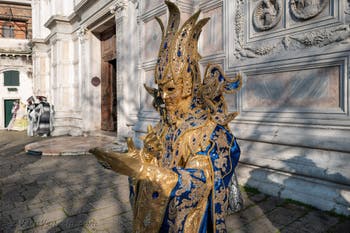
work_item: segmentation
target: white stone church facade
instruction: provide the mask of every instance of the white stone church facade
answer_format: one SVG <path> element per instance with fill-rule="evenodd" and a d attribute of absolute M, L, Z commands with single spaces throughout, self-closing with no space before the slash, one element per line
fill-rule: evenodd
<path fill-rule="evenodd" d="M 198 9 L 202 10 L 201 17 L 212 17 L 201 34 L 200 51 L 203 57 L 201 64 L 204 68 L 207 63 L 220 63 L 229 77 L 239 71 L 245 74 L 242 90 L 236 95 L 227 96 L 231 110 L 241 112 L 238 118 L 230 125 L 241 146 L 242 154 L 238 171 L 240 182 L 257 188 L 263 192 L 304 202 L 311 205 L 349 215 L 350 211 L 350 141 L 349 91 L 350 49 L 350 3 L 346 0 L 276 0 L 174 0 L 180 8 L 184 20 Z M 54 135 L 82 135 L 101 130 L 116 131 L 119 137 L 131 136 L 138 137 L 144 132 L 148 124 L 154 124 L 158 118 L 151 105 L 151 99 L 143 88 L 143 82 L 152 86 L 153 72 L 160 41 L 160 30 L 154 16 L 166 21 L 168 12 L 162 0 L 33 0 L 33 66 L 34 94 L 46 96 L 55 107 Z"/>

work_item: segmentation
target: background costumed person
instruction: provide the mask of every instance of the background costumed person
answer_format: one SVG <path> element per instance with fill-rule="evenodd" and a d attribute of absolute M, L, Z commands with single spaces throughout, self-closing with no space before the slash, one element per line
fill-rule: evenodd
<path fill-rule="evenodd" d="M 143 139 L 144 146 L 141 150 L 135 148 L 131 139 L 128 139 L 128 152 L 124 153 L 114 152 L 96 148 L 91 151 L 103 165 L 112 169 L 117 172 L 131 177 L 130 197 L 133 208 L 133 232 L 226 232 L 225 221 L 225 216 L 230 210 L 230 185 L 240 154 L 240 149 L 227 125 L 238 113 L 228 113 L 224 98 L 223 93 L 232 93 L 240 88 L 242 82 L 240 74 L 232 79 L 225 77 L 219 65 L 208 65 L 202 82 L 200 75 L 198 62 L 200 58 L 197 49 L 198 39 L 202 28 L 210 18 L 197 20 L 200 12 L 196 13 L 187 20 L 179 30 L 180 12 L 177 6 L 171 2 L 165 1 L 170 13 L 166 31 L 160 19 L 156 18 L 162 28 L 162 41 L 155 71 L 155 79 L 158 89 L 145 86 L 147 90 L 154 98 L 153 105 L 159 112 L 161 116 L 160 122 L 153 128 L 149 125 L 147 134 Z"/>
<path fill-rule="evenodd" d="M 15 116 L 16 117 L 12 119 L 12 123 L 11 130 L 22 131 L 26 130 L 28 125 L 27 120 L 26 106 L 23 102 L 19 100 L 17 104 Z"/>

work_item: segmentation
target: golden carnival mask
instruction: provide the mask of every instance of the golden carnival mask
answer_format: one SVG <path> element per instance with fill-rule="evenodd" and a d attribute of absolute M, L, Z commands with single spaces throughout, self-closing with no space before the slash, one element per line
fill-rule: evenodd
<path fill-rule="evenodd" d="M 155 89 L 145 86 L 146 90 L 154 97 L 153 106 L 160 112 L 162 119 L 166 121 L 166 115 L 171 110 L 185 106 L 184 100 L 187 99 L 200 105 L 204 105 L 203 107 L 209 109 L 212 114 L 221 113 L 220 123 L 227 123 L 237 115 L 236 113 L 226 114 L 226 106 L 222 93 L 231 93 L 240 88 L 241 84 L 241 76 L 237 75 L 234 79 L 227 78 L 219 65 L 207 65 L 206 72 L 202 83 L 199 68 L 199 61 L 201 57 L 198 52 L 198 40 L 204 25 L 208 22 L 210 18 L 206 18 L 202 19 L 197 22 L 200 12 L 199 10 L 189 18 L 179 29 L 180 19 L 180 12 L 178 7 L 173 3 L 169 1 L 164 1 L 169 10 L 169 17 L 166 30 L 160 18 L 155 17 L 160 26 L 162 33 L 162 38 L 155 70 L 154 80 L 159 88 Z"/>

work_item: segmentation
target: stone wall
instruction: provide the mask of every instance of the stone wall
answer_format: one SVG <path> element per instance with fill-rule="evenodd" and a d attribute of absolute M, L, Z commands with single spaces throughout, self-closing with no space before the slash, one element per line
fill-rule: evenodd
<path fill-rule="evenodd" d="M 241 146 L 242 152 L 238 173 L 241 183 L 256 187 L 269 194 L 295 199 L 320 208 L 350 215 L 350 179 L 349 166 L 350 146 L 348 139 L 350 135 L 349 100 L 349 62 L 350 10 L 349 1 L 344 0 L 175 0 L 183 15 L 182 22 L 197 10 L 202 10 L 201 17 L 211 17 L 209 23 L 204 27 L 200 41 L 201 65 L 203 71 L 208 63 L 218 63 L 222 65 L 227 75 L 232 76 L 239 71 L 244 73 L 243 88 L 238 94 L 226 96 L 231 111 L 239 111 L 240 115 L 230 125 Z M 58 110 L 56 121 L 57 134 L 81 134 L 100 129 L 100 89 L 91 85 L 91 78 L 100 75 L 100 43 L 96 32 L 111 20 L 115 20 L 116 30 L 118 137 L 133 136 L 139 145 L 138 137 L 144 133 L 147 125 L 156 123 L 159 118 L 151 104 L 152 100 L 143 88 L 144 83 L 154 87 L 153 78 L 161 31 L 153 16 L 158 16 L 165 22 L 167 18 L 167 10 L 162 0 L 103 0 L 97 1 L 75 0 L 69 6 L 57 4 L 51 7 L 52 12 L 33 22 L 43 22 L 49 30 L 34 30 L 34 35 L 40 35 L 35 47 L 35 64 L 42 64 L 35 68 L 41 83 L 48 88 L 48 92 Z M 55 10 L 60 9 L 60 15 L 52 15 Z M 41 0 L 39 5 L 46 1 Z"/>
<path fill-rule="evenodd" d="M 140 97 L 137 97 L 139 88 L 138 76 L 137 72 L 139 49 L 137 35 L 137 1 L 114 1 L 110 0 L 90 1 L 61 1 L 33 0 L 34 47 L 33 53 L 35 88 L 35 94 L 48 96 L 50 102 L 54 104 L 56 112 L 54 122 L 55 129 L 52 135 L 78 135 L 87 134 L 100 130 L 101 122 L 101 85 L 94 86 L 91 81 L 94 77 L 101 78 L 101 42 L 99 35 L 112 21 L 116 27 L 116 44 L 124 49 L 117 50 L 117 86 L 118 132 L 125 136 L 132 134 L 130 127 L 136 122 Z M 131 40 L 129 35 L 133 36 Z"/>
<path fill-rule="evenodd" d="M 202 9 L 201 17 L 212 17 L 201 34 L 200 51 L 203 56 L 201 63 L 203 70 L 207 63 L 220 63 L 229 77 L 240 71 L 244 73 L 243 89 L 236 95 L 226 96 L 231 111 L 239 111 L 240 115 L 230 125 L 241 146 L 242 151 L 241 160 L 238 170 L 241 183 L 256 187 L 266 193 L 304 202 L 322 209 L 332 210 L 349 215 L 350 195 L 350 146 L 349 141 L 350 131 L 348 80 L 350 41 L 350 18 L 348 1 L 317 0 L 299 1 L 288 0 L 266 1 L 229 0 L 203 1 L 174 1 L 179 5 L 185 19 L 197 9 Z M 167 18 L 163 1 L 141 1 L 140 24 L 141 50 L 140 77 L 141 83 L 153 84 L 153 71 L 160 41 L 160 29 L 153 18 L 158 15 L 165 22 Z M 134 128 L 137 136 L 143 134 L 147 124 L 154 124 L 158 118 L 151 106 L 151 98 L 141 89 L 141 106 L 138 124 Z"/>
<path fill-rule="evenodd" d="M 349 191 L 350 178 L 349 167 L 350 146 L 347 142 L 350 134 L 348 79 L 350 40 L 349 16 L 346 10 L 349 6 L 347 1 L 312 0 L 306 1 L 294 1 L 290 0 L 278 1 L 271 5 L 267 5 L 262 1 L 235 1 L 226 1 L 226 13 L 227 45 L 225 69 L 229 70 L 242 70 L 246 75 L 241 93 L 237 97 L 237 106 L 242 115 L 231 125 L 242 145 L 241 173 L 245 182 L 268 193 L 305 202 L 323 209 L 332 210 L 349 215 L 350 195 Z"/>

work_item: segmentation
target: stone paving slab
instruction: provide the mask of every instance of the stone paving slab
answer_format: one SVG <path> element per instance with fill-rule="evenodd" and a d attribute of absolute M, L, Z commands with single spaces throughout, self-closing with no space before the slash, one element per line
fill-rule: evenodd
<path fill-rule="evenodd" d="M 110 137 L 98 136 L 77 137 L 65 136 L 60 137 L 52 138 L 32 143 L 25 146 L 25 151 L 28 153 L 47 156 L 53 156 L 76 155 L 84 155 L 88 154 L 88 150 L 95 147 L 103 147 L 114 142 L 116 138 Z"/>
<path fill-rule="evenodd" d="M 328 232 L 328 230 L 330 230 L 332 226 L 334 226 L 338 223 L 339 219 L 335 217 L 330 216 L 327 214 L 320 211 L 312 211 L 308 213 L 308 214 L 287 226 L 287 227 L 281 230 L 281 233 L 291 233 L 298 232 L 302 233 L 315 232 Z"/>
<path fill-rule="evenodd" d="M 13 233 L 17 232 L 34 233 L 48 232 L 53 233 L 57 232 L 116 233 L 132 233 L 132 213 L 128 198 L 128 182 L 127 177 L 119 175 L 100 166 L 92 155 L 80 156 L 39 156 L 27 155 L 24 150 L 25 145 L 34 141 L 42 141 L 42 138 L 29 138 L 18 132 L 0 132 L 0 159 L 0 233 Z M 242 194 L 246 205 L 243 210 L 226 218 L 227 232 L 262 233 L 279 233 L 286 232 L 297 233 L 302 232 L 319 233 L 323 232 L 332 233 L 350 233 L 350 217 L 337 216 L 286 200 L 260 193 L 253 189 L 245 189 Z"/>

